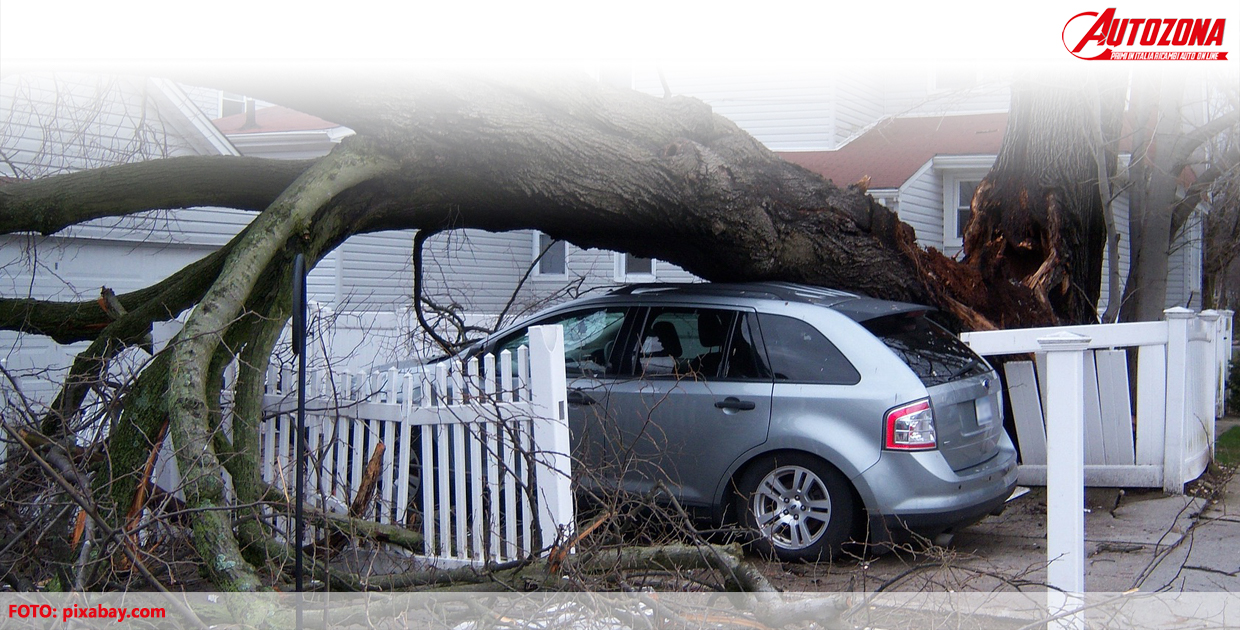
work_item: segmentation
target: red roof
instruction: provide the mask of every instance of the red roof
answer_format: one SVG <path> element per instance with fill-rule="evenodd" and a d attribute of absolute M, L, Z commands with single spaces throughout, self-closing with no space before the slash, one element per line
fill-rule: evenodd
<path fill-rule="evenodd" d="M 777 153 L 784 159 L 818 173 L 842 186 L 856 182 L 869 175 L 869 189 L 898 188 L 935 155 L 997 155 L 1006 126 L 1007 113 L 922 117 L 890 118 L 879 122 L 876 126 L 835 151 L 792 152 Z"/>
<path fill-rule="evenodd" d="M 272 106 L 255 110 L 255 126 L 245 128 L 246 114 L 241 113 L 213 120 L 213 124 L 224 134 L 239 134 L 321 130 L 339 127 L 340 125 L 300 112 L 281 106 Z"/>

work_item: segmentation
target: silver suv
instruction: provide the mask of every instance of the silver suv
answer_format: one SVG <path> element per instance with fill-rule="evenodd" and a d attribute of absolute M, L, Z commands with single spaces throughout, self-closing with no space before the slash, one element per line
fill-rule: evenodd
<path fill-rule="evenodd" d="M 498 352 L 525 344 L 528 325 L 563 325 L 575 459 L 589 489 L 647 493 L 662 481 L 682 503 L 717 525 L 736 523 L 758 533 L 756 543 L 785 560 L 827 558 L 852 536 L 887 541 L 893 532 L 914 531 L 933 536 L 973 522 L 1001 508 L 1016 483 L 1016 452 L 1003 427 L 1000 383 L 995 371 L 958 339 L 925 317 L 928 307 L 873 299 L 823 288 L 782 283 L 635 285 L 604 296 L 568 302 L 490 337 L 475 351 Z"/>

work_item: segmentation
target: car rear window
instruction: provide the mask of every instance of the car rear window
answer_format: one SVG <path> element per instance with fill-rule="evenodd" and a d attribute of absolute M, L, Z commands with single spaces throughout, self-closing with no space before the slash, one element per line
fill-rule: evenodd
<path fill-rule="evenodd" d="M 860 323 L 880 339 L 899 356 L 917 375 L 926 386 L 940 385 L 962 377 L 977 375 L 989 371 L 990 367 L 963 342 L 944 328 L 926 318 L 922 313 L 907 313 L 871 319 Z"/>
<path fill-rule="evenodd" d="M 768 356 L 776 381 L 785 382 L 842 385 L 854 385 L 860 382 L 860 374 L 831 341 L 811 325 L 801 320 L 779 315 L 759 314 L 759 323 Z"/>

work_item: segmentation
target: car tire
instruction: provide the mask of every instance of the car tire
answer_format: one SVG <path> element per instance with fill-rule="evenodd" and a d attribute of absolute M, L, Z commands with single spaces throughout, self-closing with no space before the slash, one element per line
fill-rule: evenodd
<path fill-rule="evenodd" d="M 737 511 L 742 527 L 756 534 L 752 545 L 766 555 L 773 555 L 783 561 L 812 561 L 829 560 L 838 554 L 842 545 L 849 540 L 852 532 L 856 507 L 848 481 L 838 470 L 818 458 L 802 453 L 787 453 L 764 458 L 751 464 L 738 481 Z"/>

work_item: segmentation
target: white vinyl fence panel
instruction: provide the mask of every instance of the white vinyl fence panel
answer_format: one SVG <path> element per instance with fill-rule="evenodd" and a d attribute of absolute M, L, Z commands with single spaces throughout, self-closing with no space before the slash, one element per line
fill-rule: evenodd
<path fill-rule="evenodd" d="M 379 445 L 383 445 L 382 474 L 363 518 L 419 530 L 423 533 L 426 557 L 444 564 L 499 562 L 526 557 L 565 540 L 571 533 L 573 519 L 562 330 L 559 326 L 531 327 L 529 348 L 472 358 L 468 362 L 442 361 L 414 371 L 318 372 L 307 383 L 308 501 L 332 512 L 345 513 L 357 495 L 367 463 Z M 270 416 L 262 426 L 262 472 L 264 480 L 292 493 L 293 483 L 296 406 L 293 373 L 270 374 L 267 401 Z"/>
<path fill-rule="evenodd" d="M 1167 309 L 1165 321 L 963 333 L 962 339 L 982 356 L 1032 354 L 1034 361 L 1009 361 L 1003 366 L 1021 450 L 1020 482 L 1027 485 L 1046 485 L 1047 479 L 1048 444 L 1054 445 L 1058 436 L 1047 434 L 1054 392 L 1048 385 L 1047 350 L 1039 341 L 1058 334 L 1072 334 L 1089 338 L 1088 346 L 1081 351 L 1083 364 L 1082 389 L 1085 481 L 1087 485 L 1118 487 L 1161 487 L 1170 492 L 1182 493 L 1184 484 L 1202 474 L 1213 455 L 1214 423 L 1222 408 L 1230 355 L 1232 312 L 1208 311 L 1198 314 L 1183 308 Z M 1128 361 L 1131 351 L 1137 356 L 1134 410 L 1130 391 Z"/>

